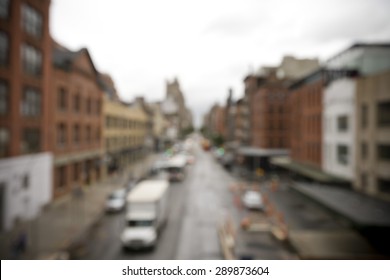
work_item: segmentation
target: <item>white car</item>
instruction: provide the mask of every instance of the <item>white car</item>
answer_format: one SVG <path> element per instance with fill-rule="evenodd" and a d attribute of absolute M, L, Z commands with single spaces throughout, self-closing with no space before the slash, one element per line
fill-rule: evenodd
<path fill-rule="evenodd" d="M 117 212 L 121 211 L 125 208 L 126 200 L 125 202 L 126 196 L 126 189 L 119 189 L 114 191 L 107 197 L 106 204 L 106 211 L 109 212 Z"/>
<path fill-rule="evenodd" d="M 264 206 L 262 197 L 260 193 L 256 191 L 246 191 L 242 197 L 242 201 L 244 206 L 249 209 L 254 210 L 263 210 Z"/>

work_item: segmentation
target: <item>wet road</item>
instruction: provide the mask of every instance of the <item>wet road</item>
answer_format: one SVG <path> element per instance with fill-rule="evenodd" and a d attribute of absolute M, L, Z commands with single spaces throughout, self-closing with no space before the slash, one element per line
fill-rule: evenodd
<path fill-rule="evenodd" d="M 240 228 L 241 219 L 248 217 L 258 225 L 267 227 L 271 223 L 275 224 L 275 219 L 267 216 L 264 212 L 252 212 L 243 208 L 240 202 L 239 194 L 230 187 L 239 179 L 234 177 L 224 169 L 214 158 L 210 152 L 204 152 L 200 147 L 195 146 L 193 151 L 196 158 L 195 163 L 187 168 L 186 177 L 183 182 L 171 184 L 169 191 L 169 215 L 167 224 L 160 236 L 156 248 L 152 251 L 124 251 L 121 246 L 120 235 L 125 225 L 124 213 L 110 214 L 105 215 L 91 232 L 86 245 L 79 252 L 77 258 L 84 259 L 110 259 L 114 260 L 129 259 L 158 259 L 179 260 L 223 259 L 217 231 L 219 225 L 229 219 L 231 219 L 236 236 L 240 237 L 236 239 L 235 253 L 237 258 L 270 259 L 297 259 L 295 250 L 285 246 L 273 237 L 269 230 L 261 230 L 257 232 L 246 231 Z M 291 190 L 288 186 L 288 182 L 282 181 L 278 191 L 274 193 L 267 187 L 268 183 L 254 184 L 265 191 L 278 211 L 282 212 L 290 230 L 308 230 L 325 231 L 343 229 L 347 226 L 322 207 Z"/>
<path fill-rule="evenodd" d="M 171 184 L 169 191 L 170 206 L 168 222 L 161 234 L 156 248 L 152 251 L 139 252 L 129 251 L 123 251 L 120 242 L 120 236 L 125 224 L 124 213 L 110 214 L 105 215 L 92 231 L 86 246 L 79 257 L 83 259 L 222 259 L 222 256 L 217 233 L 217 223 L 230 211 L 234 214 L 231 195 L 227 187 L 232 181 L 231 176 L 224 170 L 220 166 L 210 154 L 204 152 L 196 146 L 194 152 L 196 159 L 195 163 L 187 168 L 186 178 L 183 182 Z"/>

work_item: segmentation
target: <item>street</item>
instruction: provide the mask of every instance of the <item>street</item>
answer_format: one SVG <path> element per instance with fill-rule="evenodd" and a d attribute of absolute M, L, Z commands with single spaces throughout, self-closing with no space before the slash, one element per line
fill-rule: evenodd
<path fill-rule="evenodd" d="M 196 162 L 187 168 L 185 181 L 177 183 L 171 183 L 169 194 L 170 205 L 168 221 L 159 238 L 158 244 L 153 251 L 126 251 L 121 248 L 120 236 L 125 224 L 124 218 L 125 212 L 110 214 L 105 215 L 92 231 L 87 244 L 78 257 L 85 259 L 222 259 L 217 232 L 218 221 L 223 217 L 225 211 L 232 208 L 231 195 L 227 187 L 232 180 L 229 174 L 222 169 L 209 154 L 201 151 L 199 147 L 195 147 Z"/>
<path fill-rule="evenodd" d="M 120 240 L 120 235 L 125 225 L 125 210 L 119 213 L 107 214 L 92 228 L 85 244 L 77 252 L 74 258 L 79 259 L 110 259 L 114 260 L 131 259 L 178 259 L 182 260 L 201 259 L 225 259 L 218 234 L 218 227 L 227 222 L 232 224 L 235 237 L 235 258 L 250 259 L 298 259 L 297 255 L 294 249 L 272 236 L 271 230 L 274 219 L 269 213 L 249 211 L 242 206 L 240 200 L 240 193 L 232 191 L 231 186 L 239 180 L 221 166 L 210 152 L 203 151 L 199 146 L 195 146 L 193 152 L 196 158 L 195 163 L 187 167 L 185 180 L 178 183 L 171 183 L 169 191 L 169 212 L 168 221 L 159 238 L 157 246 L 153 250 L 141 251 L 133 251 L 123 250 Z M 310 230 L 316 232 L 336 231 L 349 228 L 343 221 L 338 219 L 325 209 L 293 191 L 282 181 L 277 192 L 270 191 L 266 182 L 259 184 L 263 194 L 268 196 L 276 212 L 282 213 L 283 217 L 291 231 L 302 230 Z M 255 231 L 249 231 L 242 229 L 240 225 L 243 219 L 248 217 L 262 229 Z"/>

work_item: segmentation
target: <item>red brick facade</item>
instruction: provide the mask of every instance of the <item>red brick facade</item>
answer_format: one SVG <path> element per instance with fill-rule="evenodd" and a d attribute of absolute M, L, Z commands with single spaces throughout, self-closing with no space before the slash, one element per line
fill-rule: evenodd
<path fill-rule="evenodd" d="M 49 0 L 36 1 L 30 0 L 13 0 L 8 2 L 8 8 L 0 17 L 0 34 L 2 42 L 2 47 L 0 55 L 0 76 L 1 98 L 0 127 L 3 140 L 0 149 L 0 158 L 17 156 L 21 155 L 48 151 L 49 147 L 48 139 L 49 127 L 48 103 L 51 55 L 50 50 L 49 17 Z M 36 18 L 36 21 L 31 21 L 31 18 Z"/>
<path fill-rule="evenodd" d="M 287 89 L 281 86 L 275 85 L 269 85 L 265 84 L 259 88 L 257 92 L 254 95 L 252 105 L 252 139 L 251 145 L 255 147 L 264 148 L 288 148 L 289 144 L 288 137 L 289 137 L 288 130 L 288 103 L 285 101 L 288 93 Z"/>
<path fill-rule="evenodd" d="M 323 85 L 324 75 L 322 71 L 318 71 L 293 85 L 289 97 L 289 104 L 291 112 L 290 117 L 290 124 L 291 154 L 291 158 L 296 161 L 312 165 L 321 169 L 322 159 L 322 105 Z"/>
<path fill-rule="evenodd" d="M 103 115 L 102 111 L 103 93 L 98 83 L 99 75 L 94 67 L 91 59 L 87 50 L 83 49 L 77 52 L 71 52 L 65 49 L 61 50 L 57 45 L 57 53 L 53 52 L 54 59 L 53 74 L 53 78 L 51 84 L 51 115 L 53 116 L 51 124 L 52 133 L 50 139 L 51 149 L 55 155 L 54 166 L 53 192 L 55 197 L 62 195 L 70 191 L 77 186 L 87 185 L 97 180 L 101 175 L 102 150 L 103 144 L 102 133 Z M 69 61 L 63 64 L 60 59 L 64 56 L 69 56 Z M 69 62 L 69 68 L 65 69 L 62 66 Z"/>

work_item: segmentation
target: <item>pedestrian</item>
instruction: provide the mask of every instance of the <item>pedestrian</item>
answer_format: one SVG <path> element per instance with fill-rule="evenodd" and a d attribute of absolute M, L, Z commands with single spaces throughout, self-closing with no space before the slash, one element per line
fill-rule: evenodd
<path fill-rule="evenodd" d="M 17 237 L 12 244 L 11 249 L 12 258 L 17 259 L 18 259 L 26 252 L 27 248 L 27 234 L 25 231 L 21 231 L 18 235 Z"/>

